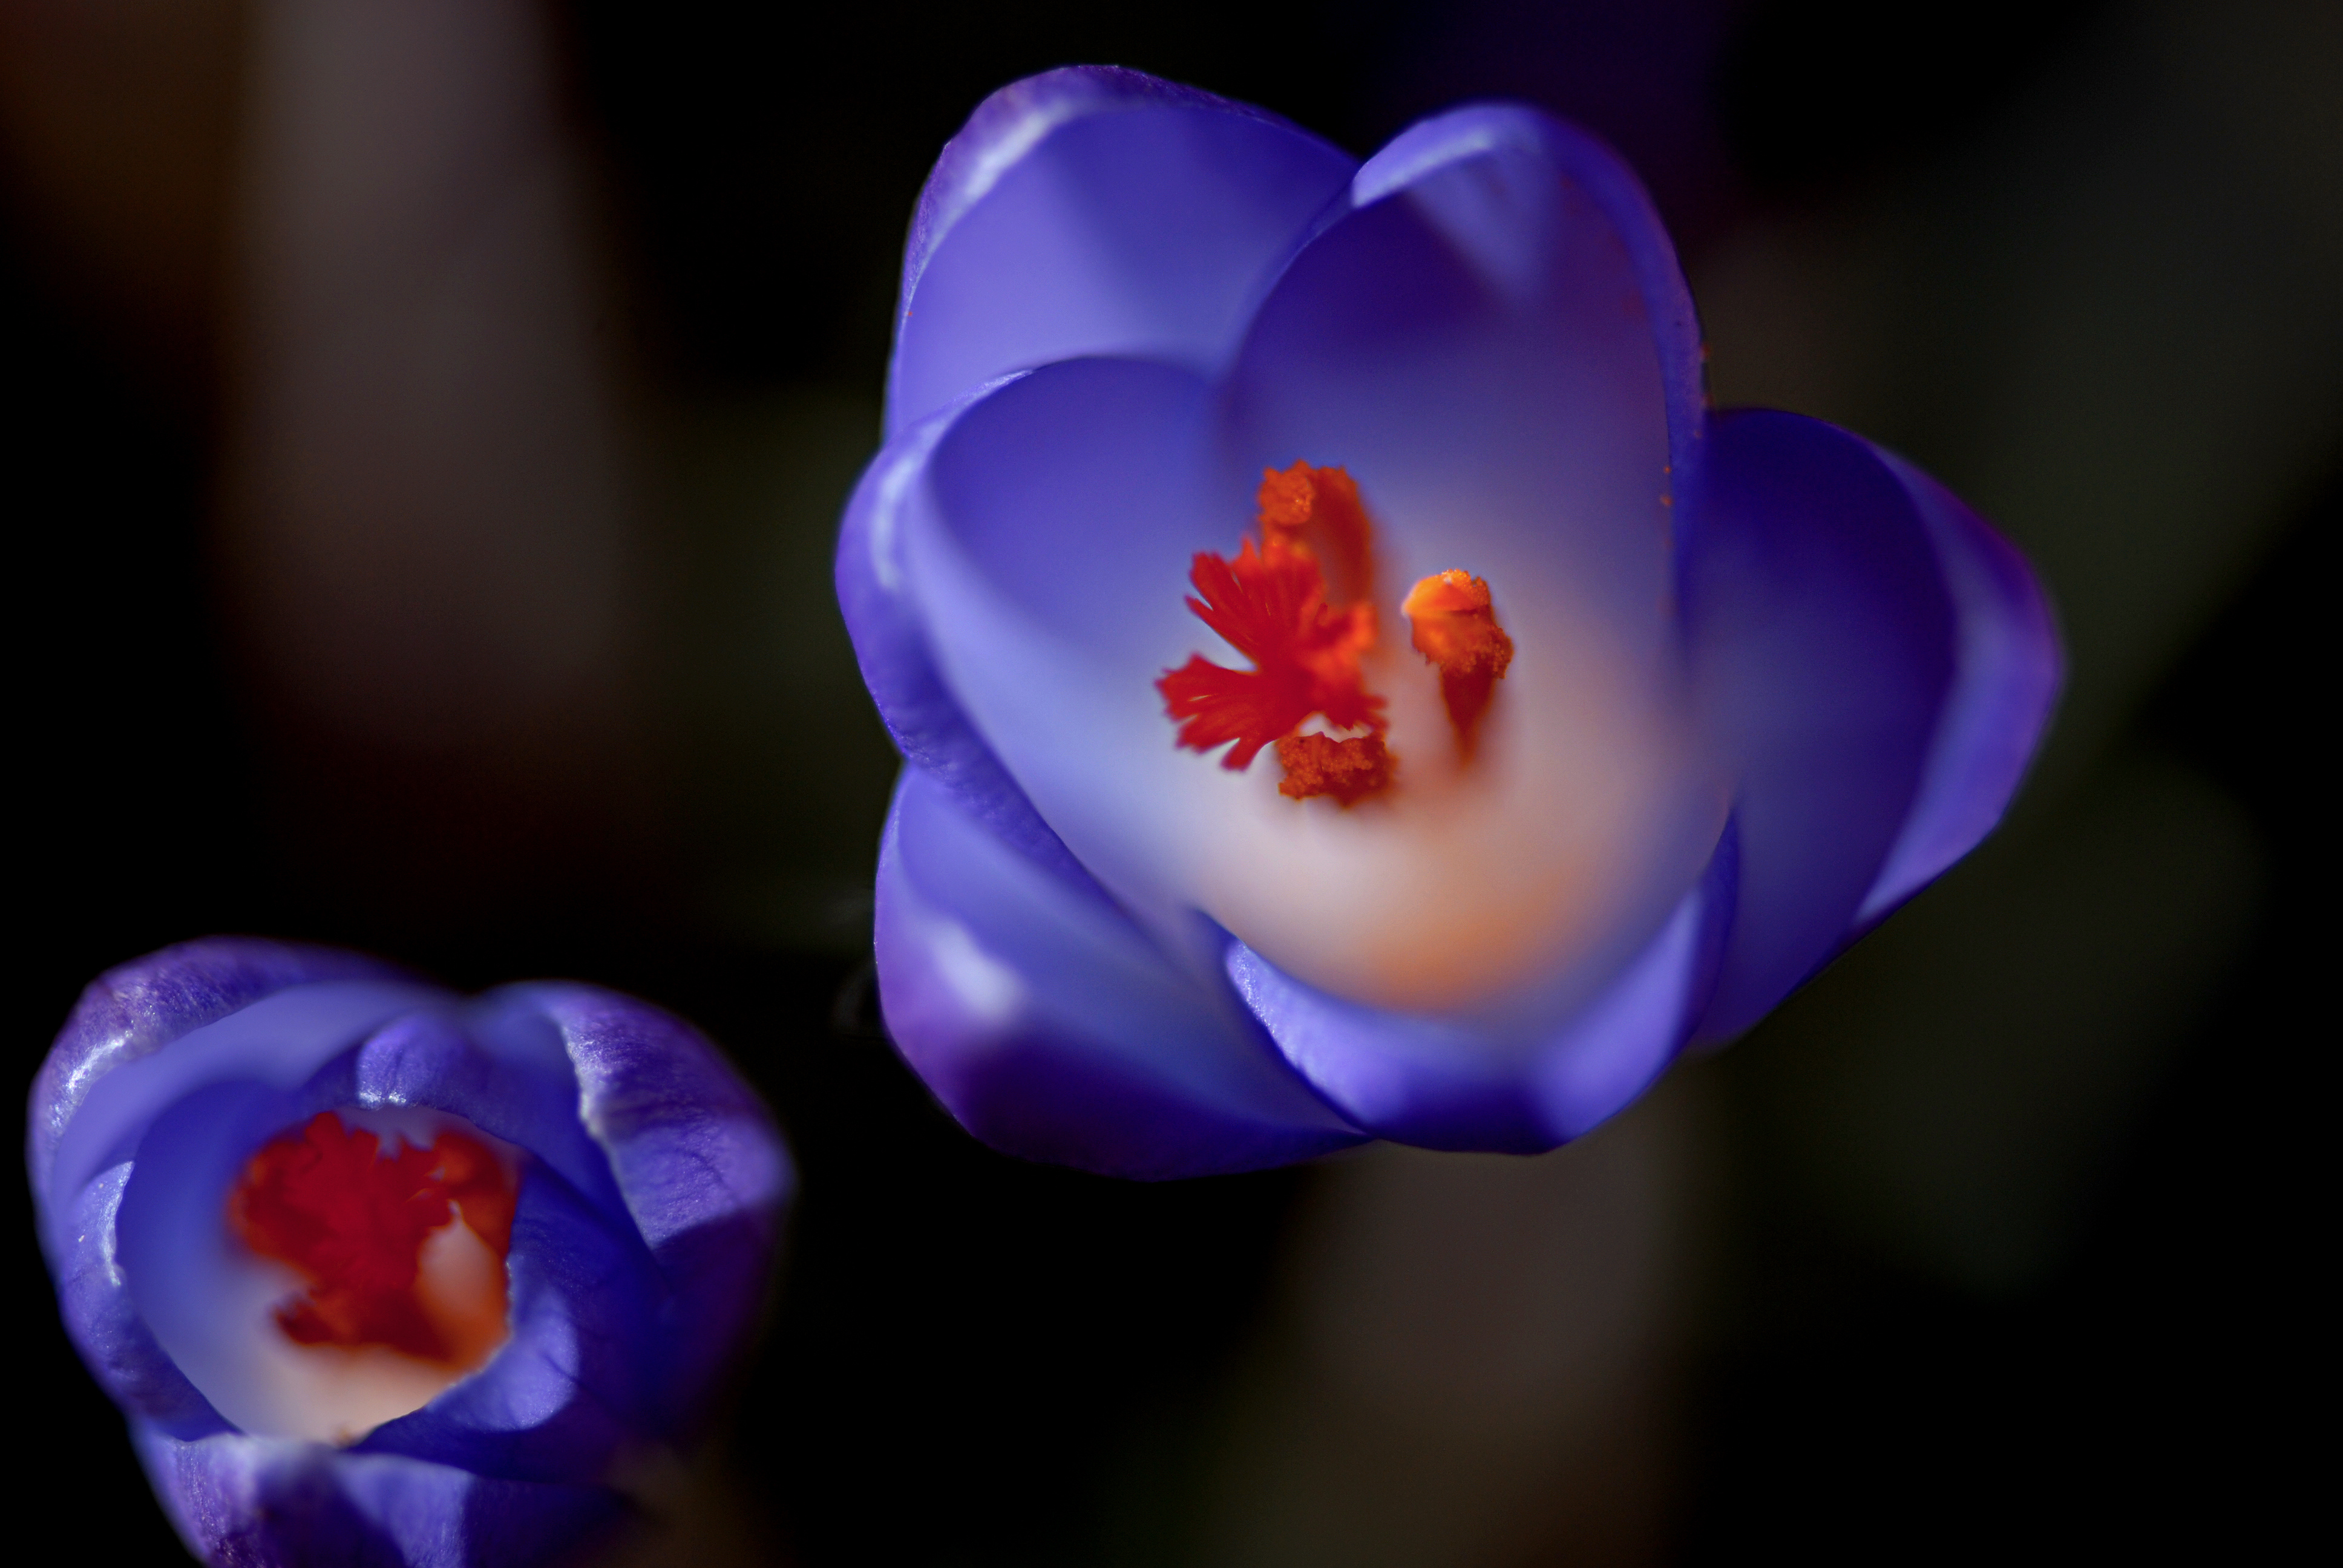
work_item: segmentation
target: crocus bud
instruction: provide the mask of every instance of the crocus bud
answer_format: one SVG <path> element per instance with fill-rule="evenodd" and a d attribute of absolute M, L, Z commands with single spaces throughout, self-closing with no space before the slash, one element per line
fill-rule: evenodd
<path fill-rule="evenodd" d="M 648 1003 L 579 984 L 520 983 L 468 1000 L 352 953 L 224 938 L 181 944 L 112 970 L 86 989 L 34 1082 L 26 1150 L 41 1232 L 68 1332 L 93 1373 L 123 1409 L 155 1490 L 193 1552 L 215 1563 L 524 1564 L 555 1562 L 628 1512 L 625 1483 L 689 1436 L 756 1322 L 793 1175 L 786 1150 L 759 1100 L 695 1030 Z"/>

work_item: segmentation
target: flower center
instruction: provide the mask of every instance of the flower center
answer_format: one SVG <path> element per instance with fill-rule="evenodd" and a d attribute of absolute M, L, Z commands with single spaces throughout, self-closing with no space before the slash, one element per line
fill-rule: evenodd
<path fill-rule="evenodd" d="M 488 1145 L 458 1131 L 441 1130 L 428 1148 L 403 1141 L 387 1151 L 376 1133 L 324 1111 L 300 1130 L 274 1139 L 253 1156 L 227 1201 L 231 1229 L 255 1254 L 290 1265 L 307 1281 L 307 1287 L 275 1308 L 275 1321 L 286 1337 L 300 1346 L 384 1347 L 459 1372 L 481 1365 L 508 1335 L 505 1268 L 517 1199 L 517 1180 Z"/>
<path fill-rule="evenodd" d="M 1254 666 L 1233 670 L 1196 655 L 1155 683 L 1178 729 L 1177 743 L 1202 753 L 1227 744 L 1222 767 L 1243 771 L 1263 748 L 1274 744 L 1284 772 L 1280 793 L 1298 800 L 1325 794 L 1345 808 L 1392 789 L 1399 758 L 1386 747 L 1385 698 L 1367 689 L 1362 662 L 1377 648 L 1373 528 L 1356 486 L 1346 471 L 1298 461 L 1286 470 L 1266 470 L 1257 496 L 1262 545 L 1243 539 L 1234 558 L 1203 551 L 1193 558 L 1189 608 Z M 1413 647 L 1440 671 L 1443 695 L 1462 760 L 1473 758 L 1479 727 L 1513 657 L 1512 640 L 1498 624 L 1486 582 L 1453 568 L 1418 581 L 1400 608 L 1413 623 Z M 1302 731 L 1314 717 L 1344 735 Z"/>

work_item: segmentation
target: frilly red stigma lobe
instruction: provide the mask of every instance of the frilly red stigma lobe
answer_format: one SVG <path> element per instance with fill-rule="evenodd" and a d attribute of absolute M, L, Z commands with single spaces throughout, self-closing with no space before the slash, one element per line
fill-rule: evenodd
<path fill-rule="evenodd" d="M 1234 559 L 1203 551 L 1192 560 L 1191 609 L 1255 667 L 1233 670 L 1197 656 L 1157 681 L 1170 717 L 1179 723 L 1178 744 L 1203 752 L 1228 744 L 1222 766 L 1241 771 L 1266 747 L 1276 743 L 1288 774 L 1281 791 L 1294 799 L 1331 793 L 1344 806 L 1387 787 L 1395 760 L 1383 744 L 1384 699 L 1366 689 L 1360 663 L 1376 644 L 1374 607 L 1363 592 L 1331 600 L 1320 551 L 1335 563 L 1346 589 L 1372 584 L 1372 542 L 1366 515 L 1347 473 L 1299 464 L 1265 475 L 1259 497 L 1263 543 L 1243 540 Z M 1298 735 L 1300 726 L 1314 715 L 1336 729 L 1369 731 L 1345 740 Z"/>
<path fill-rule="evenodd" d="M 1188 598 L 1190 609 L 1257 667 L 1250 671 L 1231 670 L 1196 656 L 1158 681 L 1172 717 L 1182 721 L 1180 743 L 1201 751 L 1233 740 L 1222 765 L 1234 770 L 1247 767 L 1262 749 L 1290 734 L 1314 713 L 1338 727 L 1381 729 L 1383 700 L 1364 690 L 1359 659 L 1376 639 L 1372 606 L 1329 607 L 1316 560 L 1304 553 L 1274 545 L 1262 554 L 1247 539 L 1233 560 L 1204 552 L 1194 558 L 1192 579 L 1200 596 Z"/>

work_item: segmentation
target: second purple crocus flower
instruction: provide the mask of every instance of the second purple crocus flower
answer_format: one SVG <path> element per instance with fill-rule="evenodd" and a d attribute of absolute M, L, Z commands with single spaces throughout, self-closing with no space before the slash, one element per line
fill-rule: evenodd
<path fill-rule="evenodd" d="M 626 1516 L 625 1483 L 694 1436 L 759 1315 L 793 1171 L 767 1111 L 712 1047 L 682 1021 L 636 1000 L 574 983 L 523 984 L 462 999 L 357 955 L 246 939 L 178 945 L 116 969 L 89 986 L 49 1054 L 31 1093 L 27 1156 L 39 1223 L 67 1332 L 95 1375 L 126 1414 L 142 1462 L 189 1548 L 216 1564 L 480 1568 L 557 1562 Z"/>
<path fill-rule="evenodd" d="M 1170 1177 L 1273 1165 L 1373 1137 L 1443 1149 L 1535 1151 L 1583 1133 L 1629 1102 L 1691 1041 L 1728 1040 L 1974 846 L 2000 818 L 2046 726 L 2061 672 L 2048 608 L 2026 566 L 1974 512 L 1905 461 L 1837 428 L 1789 414 L 1709 410 L 1693 307 L 1666 236 L 1633 174 L 1594 137 L 1528 107 L 1472 106 L 1419 124 L 1363 164 L 1272 115 L 1123 70 L 1071 68 L 996 93 L 945 150 L 913 218 L 889 394 L 887 441 L 849 507 L 837 582 L 866 680 L 906 759 L 880 859 L 876 942 L 884 1015 L 904 1055 L 966 1127 L 1004 1151 L 1127 1176 Z"/>

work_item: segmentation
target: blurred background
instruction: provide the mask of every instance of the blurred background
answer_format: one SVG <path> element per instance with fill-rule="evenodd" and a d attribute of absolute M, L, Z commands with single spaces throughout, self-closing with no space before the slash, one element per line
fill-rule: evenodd
<path fill-rule="evenodd" d="M 2343 493 L 2343 14 L 2329 3 L 1699 0 L 824 8 L 519 0 L 8 0 L 0 8 L 0 482 L 13 552 L 19 786 L 7 1047 L 25 1082 L 82 984 L 108 965 L 184 936 L 243 930 L 363 946 L 469 986 L 553 973 L 628 987 L 700 1021 L 771 1098 L 803 1162 L 803 1196 L 763 1352 L 719 1438 L 649 1493 L 634 1562 L 1433 1568 L 1724 1562 L 1761 1549 L 1864 1563 L 2153 1546 L 2237 1558 L 2307 1521 L 2313 1406 L 2312 1212 L 2329 825 L 2313 819 L 2310 737 L 2334 724 L 2308 653 Z M 890 1052 L 868 986 L 869 879 L 893 758 L 859 684 L 828 586 L 836 514 L 876 435 L 897 264 L 909 209 L 934 153 L 988 90 L 1041 67 L 1120 62 L 1268 106 L 1364 155 L 1415 116 L 1472 96 L 1529 98 L 1593 126 L 1638 165 L 1675 232 L 1706 324 L 1715 397 L 1819 414 L 1899 447 L 2003 523 L 2052 584 L 2073 661 L 2058 729 L 2005 832 L 1740 1043 L 1695 1064 L 1581 1145 L 1534 1161 L 1365 1151 L 1299 1171 L 1150 1188 L 1019 1164 L 961 1136 Z M 67 1352 L 21 1203 L 11 1241 L 24 1499 L 95 1562 L 175 1560 L 113 1412 Z"/>

